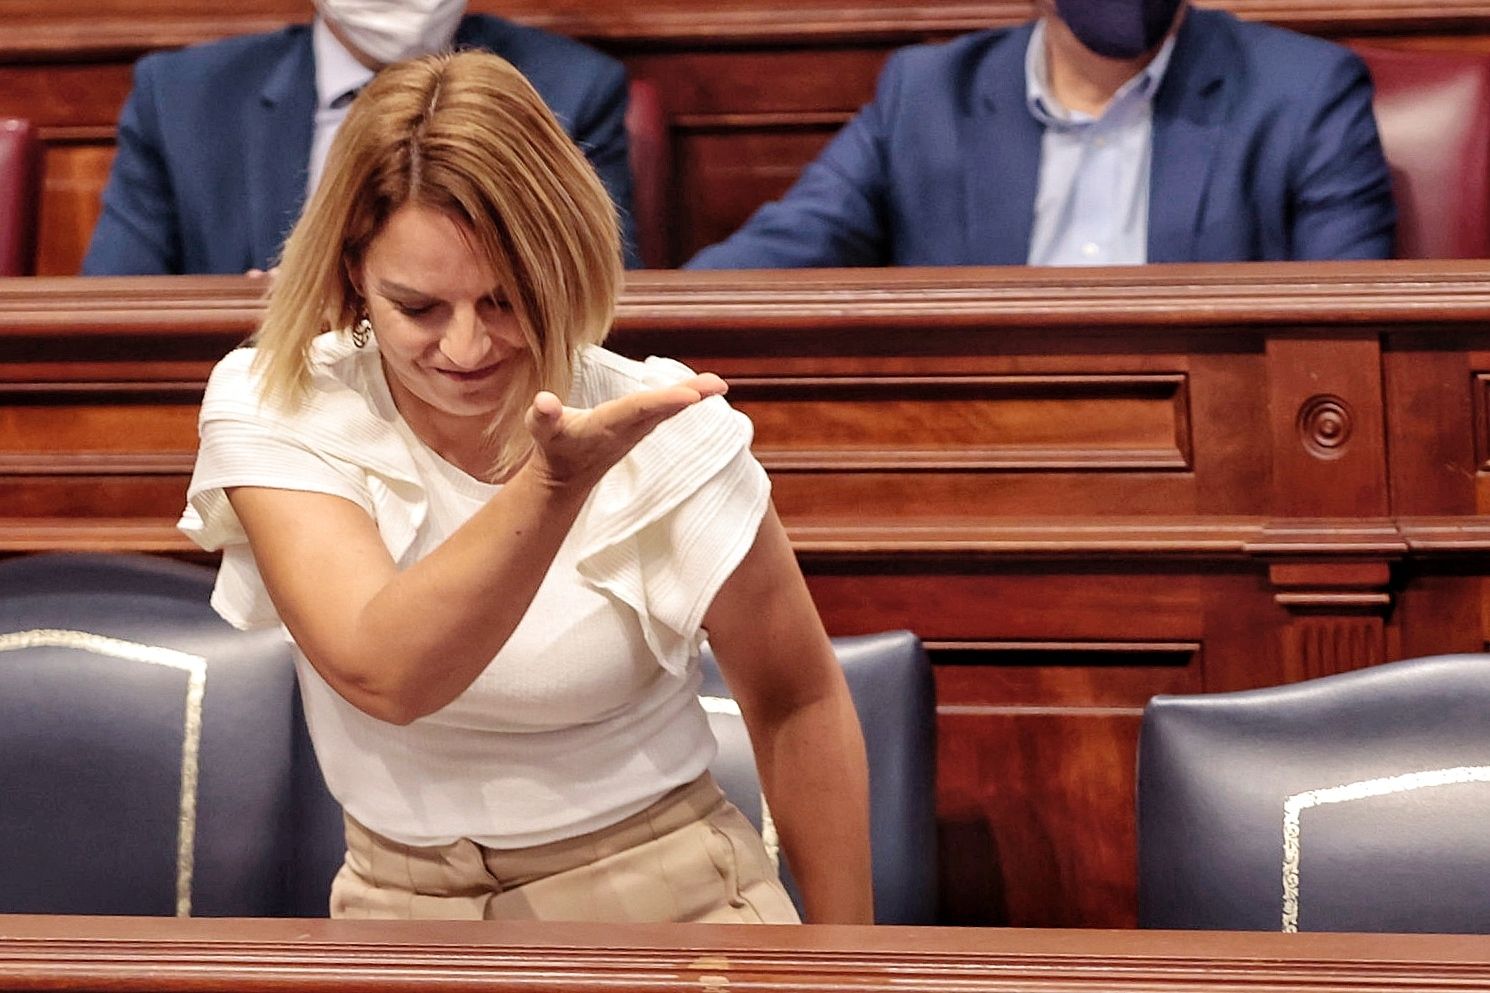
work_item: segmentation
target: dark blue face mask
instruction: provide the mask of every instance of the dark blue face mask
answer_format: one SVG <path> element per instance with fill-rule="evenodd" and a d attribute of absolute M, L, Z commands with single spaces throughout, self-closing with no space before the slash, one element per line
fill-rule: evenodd
<path fill-rule="evenodd" d="M 1127 59 L 1135 58 L 1149 51 L 1161 41 L 1173 22 L 1182 0 L 1055 0 L 1057 12 L 1080 42 L 1093 52 L 1110 58 Z"/>

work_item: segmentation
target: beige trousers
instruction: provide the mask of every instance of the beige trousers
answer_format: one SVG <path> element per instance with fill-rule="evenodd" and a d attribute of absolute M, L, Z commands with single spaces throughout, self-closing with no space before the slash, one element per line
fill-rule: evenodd
<path fill-rule="evenodd" d="M 759 835 L 707 773 L 614 826 L 571 839 L 515 850 L 489 849 L 464 839 L 445 846 L 409 846 L 384 838 L 346 816 L 347 855 L 330 891 L 332 918 L 583 920 L 601 922 L 669 922 L 797 923 L 800 919 L 767 855 Z"/>

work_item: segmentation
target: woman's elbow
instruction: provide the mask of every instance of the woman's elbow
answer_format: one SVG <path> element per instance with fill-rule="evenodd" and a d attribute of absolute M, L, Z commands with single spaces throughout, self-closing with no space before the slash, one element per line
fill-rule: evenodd
<path fill-rule="evenodd" d="M 319 665 L 312 659 L 312 664 L 337 694 L 359 711 L 379 721 L 400 726 L 406 726 L 437 709 L 424 699 L 417 685 L 407 679 L 399 679 L 393 674 L 362 672 Z"/>

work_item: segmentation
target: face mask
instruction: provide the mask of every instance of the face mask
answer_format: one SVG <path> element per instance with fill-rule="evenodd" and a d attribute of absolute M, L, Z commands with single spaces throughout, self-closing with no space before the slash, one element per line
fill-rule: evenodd
<path fill-rule="evenodd" d="M 1130 59 L 1143 55 L 1159 44 L 1172 24 L 1182 0 L 1055 0 L 1056 8 L 1061 18 L 1081 43 L 1097 54 L 1111 58 Z"/>
<path fill-rule="evenodd" d="M 409 58 L 442 50 L 450 45 L 466 6 L 466 0 L 315 0 L 315 5 L 323 17 L 332 22 L 351 44 L 377 63 L 386 65 Z"/>

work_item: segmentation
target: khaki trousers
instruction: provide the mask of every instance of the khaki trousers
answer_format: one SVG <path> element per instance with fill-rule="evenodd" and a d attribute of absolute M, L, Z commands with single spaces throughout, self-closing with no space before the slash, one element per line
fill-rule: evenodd
<path fill-rule="evenodd" d="M 330 891 L 332 918 L 583 920 L 601 922 L 668 922 L 797 923 L 800 919 L 767 855 L 759 835 L 707 773 L 614 826 L 571 839 L 517 850 L 489 849 L 464 839 L 445 846 L 409 846 L 384 838 L 346 816 L 347 855 Z"/>

